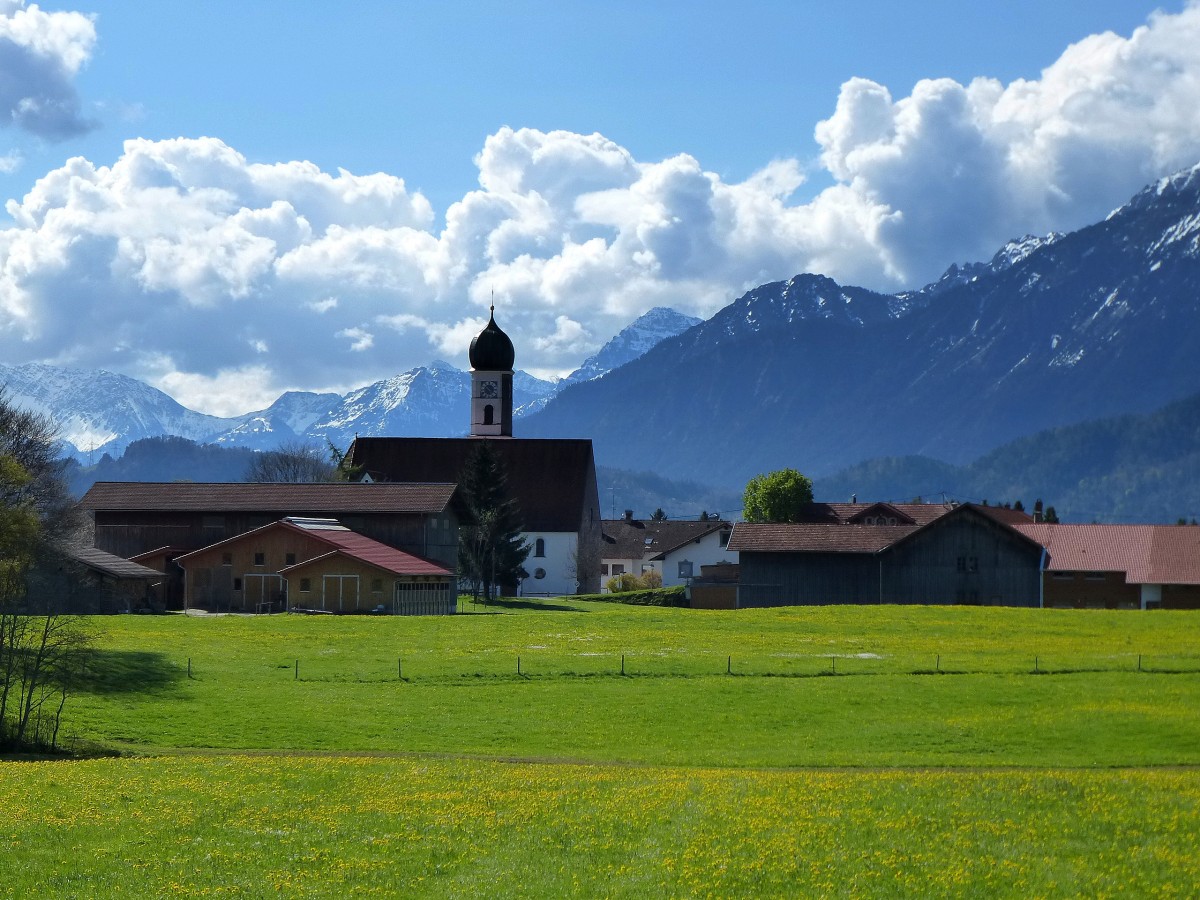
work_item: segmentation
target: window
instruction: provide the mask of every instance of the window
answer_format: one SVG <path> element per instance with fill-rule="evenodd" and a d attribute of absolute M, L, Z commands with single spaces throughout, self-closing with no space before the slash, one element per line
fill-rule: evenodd
<path fill-rule="evenodd" d="M 299 588 L 300 592 L 311 592 L 311 580 L 308 578 L 301 578 L 299 584 Z"/>
<path fill-rule="evenodd" d="M 483 425 L 494 425 L 494 409 L 493 405 L 489 404 L 484 407 Z"/>
<path fill-rule="evenodd" d="M 601 563 L 601 576 L 607 577 L 610 575 L 609 564 L 605 563 Z"/>
<path fill-rule="evenodd" d="M 535 579 L 544 579 L 546 576 L 546 571 L 542 568 L 536 568 L 533 574 Z"/>
<path fill-rule="evenodd" d="M 232 553 L 226 552 L 222 554 L 222 565 L 232 565 Z"/>
<path fill-rule="evenodd" d="M 731 531 L 721 531 L 719 535 L 719 545 L 721 549 L 726 549 L 731 535 Z"/>
<path fill-rule="evenodd" d="M 654 571 L 654 566 L 651 564 L 641 564 L 641 573 L 644 574 L 651 571 Z"/>
<path fill-rule="evenodd" d="M 957 559 L 957 571 L 961 573 L 976 573 L 978 570 L 978 559 L 974 556 L 959 556 Z"/>
<path fill-rule="evenodd" d="M 611 569 L 611 574 L 615 576 L 625 573 L 625 568 L 623 564 L 613 563 Z"/>
<path fill-rule="evenodd" d="M 1087 581 L 1105 581 L 1105 574 L 1102 572 L 1088 572 L 1085 577 Z"/>
<path fill-rule="evenodd" d="M 233 578 L 233 591 L 242 591 L 242 578 Z"/>
<path fill-rule="evenodd" d="M 534 557 L 545 557 L 545 543 L 544 539 L 540 537 L 536 539 L 534 547 Z"/>
<path fill-rule="evenodd" d="M 296 553 L 285 553 L 285 565 L 290 566 L 296 563 Z"/>
<path fill-rule="evenodd" d="M 265 553 L 260 551 L 254 553 L 254 559 L 253 566 L 261 566 L 265 565 Z"/>

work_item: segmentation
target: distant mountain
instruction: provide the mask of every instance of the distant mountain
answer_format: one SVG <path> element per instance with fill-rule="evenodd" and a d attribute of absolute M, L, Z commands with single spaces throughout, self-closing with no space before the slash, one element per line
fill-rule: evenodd
<path fill-rule="evenodd" d="M 860 499 L 906 500 L 919 495 L 928 499 L 945 495 L 964 500 L 999 502 L 1022 501 L 1029 510 L 1037 498 L 1053 505 L 1063 521 L 1142 522 L 1172 523 L 1180 517 L 1200 517 L 1200 393 L 1151 413 L 1119 416 L 1039 432 L 1000 447 L 963 467 L 923 457 L 873 459 L 816 481 L 813 492 L 823 500 L 844 499 L 856 493 Z"/>
<path fill-rule="evenodd" d="M 343 449 L 357 435 L 455 436 L 467 432 L 471 374 L 439 360 L 340 396 L 332 393 L 286 392 L 268 408 L 226 419 L 190 411 L 162 392 L 132 378 L 98 370 L 71 369 L 46 365 L 0 366 L 0 378 L 18 405 L 50 414 L 60 423 L 62 439 L 85 461 L 105 452 L 119 454 L 133 441 L 161 435 L 176 435 L 204 443 L 261 450 L 296 440 L 331 441 Z M 700 321 L 664 308 L 654 308 L 626 328 L 570 378 L 593 378 L 639 355 L 666 336 L 674 335 Z M 522 371 L 514 372 L 514 418 L 520 418 L 541 408 L 563 383 L 543 380 Z"/>
<path fill-rule="evenodd" d="M 823 276 L 805 275 L 753 289 L 699 326 L 661 344 L 601 379 L 567 386 L 522 426 L 526 436 L 592 436 L 604 464 L 736 487 L 756 473 L 790 465 L 818 478 L 868 458 L 922 454 L 960 465 L 1012 439 L 1048 428 L 1125 413 L 1145 412 L 1200 390 L 1200 169 L 1199 165 L 1150 186 L 1102 222 L 1073 233 L 1013 241 L 986 263 L 951 268 L 941 280 L 918 291 L 889 295 L 839 285 Z M 630 397 L 653 409 L 652 426 L 630 423 Z"/>
<path fill-rule="evenodd" d="M 15 366 L 0 365 L 0 382 L 6 385 L 11 400 L 20 407 L 49 415 L 59 425 L 61 438 L 82 453 L 121 452 L 131 441 L 170 433 L 194 440 L 205 440 L 228 425 L 227 420 L 195 412 L 182 406 L 166 394 L 135 379 L 101 370 L 88 370 L 39 364 L 26 364 Z"/>
<path fill-rule="evenodd" d="M 667 338 L 673 337 L 702 322 L 699 318 L 688 316 L 666 307 L 654 307 L 625 328 L 609 341 L 594 355 L 585 360 L 579 368 L 563 379 L 562 386 L 590 380 L 597 378 L 638 358 Z"/>

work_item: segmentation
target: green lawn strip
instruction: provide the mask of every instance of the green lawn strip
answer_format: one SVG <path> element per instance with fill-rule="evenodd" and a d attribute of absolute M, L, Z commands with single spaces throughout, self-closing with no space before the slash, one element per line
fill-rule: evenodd
<path fill-rule="evenodd" d="M 184 757 L 0 764 L 0 881 L 6 896 L 70 897 L 167 896 L 566 896 L 1187 896 L 1200 881 L 1200 770 L 762 770 L 518 764 L 440 759 Z"/>

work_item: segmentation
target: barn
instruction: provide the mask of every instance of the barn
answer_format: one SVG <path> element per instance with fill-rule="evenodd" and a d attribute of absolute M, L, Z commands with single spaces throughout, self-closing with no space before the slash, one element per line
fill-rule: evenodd
<path fill-rule="evenodd" d="M 355 533 L 334 519 L 290 517 L 178 557 L 176 561 L 184 570 L 184 609 L 200 608 L 212 612 L 271 612 L 301 609 L 331 612 L 382 612 L 400 614 L 452 614 L 458 599 L 454 574 L 444 566 Z"/>
<path fill-rule="evenodd" d="M 896 504 L 815 504 L 807 521 L 789 524 L 736 523 L 728 547 L 740 553 L 738 607 L 845 604 L 947 604 L 1041 606 L 1042 545 L 1016 528 L 1015 521 L 1031 521 L 1021 513 L 974 505 Z"/>

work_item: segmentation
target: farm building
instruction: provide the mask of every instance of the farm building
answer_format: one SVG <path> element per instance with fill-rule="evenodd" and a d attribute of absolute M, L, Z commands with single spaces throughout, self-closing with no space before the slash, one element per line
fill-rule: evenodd
<path fill-rule="evenodd" d="M 801 605 L 889 603 L 1040 606 L 1042 545 L 1013 526 L 1015 522 L 1030 521 L 1023 513 L 968 504 L 957 506 L 926 504 L 812 504 L 805 522 L 790 524 L 735 524 L 728 548 L 740 552 L 738 607 Z"/>
<path fill-rule="evenodd" d="M 77 613 L 105 613 L 143 611 L 162 607 L 160 588 L 165 576 L 153 569 L 91 547 L 65 547 L 60 556 L 40 561 L 28 575 L 27 592 L 31 609 L 42 611 L 50 610 Z"/>
<path fill-rule="evenodd" d="M 416 484 L 280 483 L 134 483 L 98 482 L 83 497 L 80 505 L 94 517 L 95 547 L 163 571 L 167 577 L 162 590 L 174 609 L 183 598 L 182 570 L 173 562 L 175 558 L 290 516 L 338 519 L 347 528 L 402 551 L 434 561 L 453 572 L 456 567 L 461 506 L 453 483 Z"/>
<path fill-rule="evenodd" d="M 336 612 L 376 611 L 404 614 L 453 614 L 458 596 L 453 573 L 448 568 L 355 533 L 334 519 L 289 517 L 181 556 L 176 560 L 184 571 L 184 607 L 218 611 L 269 612 L 300 608 Z"/>
<path fill-rule="evenodd" d="M 1200 608 L 1200 527 L 1167 525 L 1050 524 L 1039 523 L 1017 525 L 1022 533 L 1046 547 L 1047 557 L 1044 574 L 1044 601 L 1046 606 L 1118 608 Z"/>
<path fill-rule="evenodd" d="M 738 562 L 738 554 L 729 550 L 727 546 L 732 530 L 732 523 L 716 519 L 702 521 L 635 519 L 631 510 L 627 510 L 623 519 L 602 521 L 601 577 L 606 578 L 628 572 L 637 575 L 653 570 L 661 574 L 664 586 L 680 585 L 699 575 L 701 566 Z"/>

